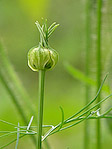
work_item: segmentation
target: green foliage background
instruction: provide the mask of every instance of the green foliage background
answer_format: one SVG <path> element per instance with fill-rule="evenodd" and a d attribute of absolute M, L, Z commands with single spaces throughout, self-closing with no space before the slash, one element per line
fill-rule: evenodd
<path fill-rule="evenodd" d="M 7 54 L 17 74 L 21 80 L 23 85 L 27 91 L 31 98 L 30 99 L 33 105 L 37 108 L 38 88 L 38 74 L 31 71 L 27 64 L 27 54 L 30 48 L 38 44 L 39 40 L 39 33 L 34 23 L 37 19 L 41 24 L 42 18 L 47 18 L 49 25 L 55 21 L 60 24 L 50 40 L 50 45 L 59 52 L 59 61 L 55 69 L 46 73 L 45 92 L 44 115 L 44 124 L 56 124 L 61 121 L 61 113 L 59 108 L 60 104 L 64 109 L 65 117 L 67 117 L 74 113 L 84 105 L 85 101 L 85 84 L 75 79 L 69 75 L 64 66 L 64 62 L 68 62 L 83 72 L 85 71 L 85 52 L 86 32 L 85 28 L 86 22 L 86 0 L 56 0 L 31 0 L 0 0 L 0 37 L 6 49 Z M 111 50 L 112 50 L 112 4 L 111 0 L 106 0 L 108 1 L 103 1 L 103 7 L 102 11 L 103 15 L 102 22 L 102 66 L 103 74 L 103 78 L 108 71 L 110 74 L 107 80 L 107 84 L 111 86 L 112 76 L 111 70 L 112 60 L 111 61 L 112 54 Z M 83 125 L 85 124 L 81 124 L 70 129 L 49 137 L 48 140 L 50 145 L 52 149 L 65 149 L 69 148 L 72 149 L 76 148 L 83 149 Z M 0 118 L 5 120 L 17 124 L 19 121 L 22 125 L 23 122 L 17 110 L 11 100 L 11 99 L 2 83 L 0 81 Z M 96 29 L 96 1 L 92 0 L 91 15 L 91 19 L 92 23 L 91 27 L 92 31 L 91 55 L 90 56 L 91 61 L 90 68 L 91 76 L 95 81 L 96 77 L 96 61 L 95 50 L 96 35 L 95 37 Z M 101 120 L 102 124 L 102 149 L 109 148 L 112 146 L 112 133 L 111 129 L 108 129 L 108 126 L 105 120 Z M 95 141 L 96 136 L 95 131 L 95 120 L 90 120 L 91 148 L 95 148 Z M 33 149 L 33 145 L 29 137 L 25 137 L 19 141 L 19 148 L 31 148 Z M 10 127 L 6 125 L 0 124 L 0 130 L 10 130 Z M 0 141 L 0 145 L 6 142 L 17 136 L 13 136 L 4 139 Z M 91 88 L 91 95 L 90 99 L 94 97 L 96 93 L 95 88 Z M 105 105 L 103 109 L 106 109 L 111 102 Z M 7 148 L 14 148 L 14 144 Z M 105 94 L 101 95 L 105 97 Z"/>

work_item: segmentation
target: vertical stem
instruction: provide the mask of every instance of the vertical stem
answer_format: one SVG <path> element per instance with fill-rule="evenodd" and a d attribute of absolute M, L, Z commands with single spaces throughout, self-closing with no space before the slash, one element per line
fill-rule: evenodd
<path fill-rule="evenodd" d="M 42 128 L 43 114 L 43 109 L 44 95 L 44 86 L 45 72 L 44 70 L 39 70 L 39 97 L 38 112 L 38 119 L 37 132 L 38 136 L 37 134 L 37 149 L 41 149 L 41 145 L 42 135 Z"/>
<path fill-rule="evenodd" d="M 101 26 L 102 20 L 101 22 L 102 15 L 101 11 L 102 5 L 102 0 L 97 0 L 97 54 L 96 52 L 97 56 L 97 89 L 99 89 L 101 82 Z M 97 149 L 101 149 L 101 141 L 100 126 L 100 119 L 98 119 L 97 122 L 97 131 L 96 129 L 97 133 Z M 99 94 L 97 102 L 99 102 L 101 97 L 101 94 Z M 100 106 L 97 107 L 100 108 Z"/>
<path fill-rule="evenodd" d="M 26 115 L 24 111 L 25 111 L 21 106 L 20 101 L 19 103 L 20 96 L 18 99 L 18 96 L 20 92 L 25 100 L 26 96 L 24 93 L 23 89 L 19 92 L 19 87 L 19 85 L 21 89 L 21 87 L 17 78 L 16 79 L 16 75 L 15 75 L 10 63 L 7 58 L 7 56 L 4 51 L 3 45 L 2 45 L 0 41 L 0 61 L 1 59 L 0 64 L 1 64 L 0 67 L 0 81 L 2 82 L 10 96 L 12 100 L 16 107 L 16 108 L 21 116 L 22 119 L 25 124 L 28 124 L 27 116 Z M 36 141 L 35 136 L 32 135 L 31 137 L 35 145 L 36 145 Z M 16 88 L 16 91 L 13 89 Z M 3 70 L 2 68 L 3 66 Z M 13 81 L 12 79 L 13 77 Z M 24 96 L 22 95 L 24 94 Z"/>
<path fill-rule="evenodd" d="M 90 57 L 90 53 L 91 39 L 91 2 L 90 0 L 86 0 L 86 68 L 85 70 L 86 76 L 89 76 L 89 71 Z M 84 149 L 89 149 L 89 123 L 87 120 L 85 123 L 84 138 Z M 89 95 L 90 91 L 89 87 L 90 88 L 88 84 L 87 83 L 85 87 L 86 89 L 86 97 L 85 95 L 86 99 L 86 103 L 84 104 L 88 104 L 89 100 Z"/>

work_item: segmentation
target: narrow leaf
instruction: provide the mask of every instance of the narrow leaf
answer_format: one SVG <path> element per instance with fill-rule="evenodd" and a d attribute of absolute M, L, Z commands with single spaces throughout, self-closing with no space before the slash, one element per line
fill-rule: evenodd
<path fill-rule="evenodd" d="M 52 28 L 51 29 L 48 33 L 48 39 L 51 35 L 59 25 L 60 24 L 57 24 Z"/>
<path fill-rule="evenodd" d="M 16 141 L 18 139 L 13 139 L 13 140 L 6 144 L 0 147 L 0 149 L 2 149 L 8 146 Z M 20 135 L 19 139 L 25 136 L 27 134 L 25 134 L 21 136 Z"/>
<path fill-rule="evenodd" d="M 77 122 L 73 124 L 68 126 L 61 129 L 60 131 L 67 129 L 76 125 L 87 119 L 88 119 L 88 118 L 91 113 L 90 112 L 87 114 L 88 115 L 84 117 L 84 118 Z"/>
<path fill-rule="evenodd" d="M 19 148 L 18 147 L 19 139 L 19 124 L 18 122 L 17 134 L 17 139 L 15 149 Z"/>
<path fill-rule="evenodd" d="M 70 75 L 76 79 L 77 79 L 82 82 L 92 86 L 95 86 L 96 88 L 97 84 L 96 81 L 95 81 L 89 77 L 88 77 L 82 72 L 74 67 L 68 63 L 66 63 L 64 64 L 65 68 Z M 108 93 L 112 92 L 110 90 L 110 88 L 108 85 L 104 85 L 102 89 L 106 92 Z"/>
<path fill-rule="evenodd" d="M 55 22 L 52 24 L 51 25 L 48 29 L 48 32 L 50 32 L 51 28 L 55 26 L 53 25 L 56 25 L 56 22 Z"/>
<path fill-rule="evenodd" d="M 101 85 L 94 99 L 92 100 L 84 107 L 79 111 L 73 115 L 68 118 L 67 120 L 71 119 L 83 111 L 91 105 L 97 98 L 102 88 L 105 81 L 107 77 L 107 75 L 106 75 L 102 83 L 101 84 Z"/>
<path fill-rule="evenodd" d="M 43 41 L 45 46 L 46 46 L 45 35 L 38 21 L 35 22 L 35 23 L 39 31 Z"/>
<path fill-rule="evenodd" d="M 59 128 L 58 131 L 61 129 L 64 123 L 64 112 L 61 106 L 60 105 L 60 109 L 62 114 L 62 120 Z"/>

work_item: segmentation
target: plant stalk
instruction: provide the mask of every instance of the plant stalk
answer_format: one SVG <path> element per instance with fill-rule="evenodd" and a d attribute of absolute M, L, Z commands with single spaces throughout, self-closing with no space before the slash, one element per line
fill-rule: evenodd
<path fill-rule="evenodd" d="M 102 5 L 102 0 L 98 0 L 97 3 L 97 54 L 96 52 L 97 56 L 97 91 L 100 86 L 101 82 L 101 31 L 102 19 L 101 21 L 102 17 L 102 11 L 101 13 Z M 97 130 L 96 134 L 97 132 L 97 149 L 101 149 L 101 136 L 100 123 L 100 119 L 98 119 L 97 122 L 97 127 L 96 132 Z M 99 94 L 97 102 L 100 102 L 101 98 L 101 94 Z M 97 107 L 100 108 L 100 105 Z"/>
<path fill-rule="evenodd" d="M 91 38 L 91 2 L 90 0 L 86 0 L 86 57 L 85 59 L 86 63 L 85 68 L 86 66 L 85 71 L 85 73 L 87 77 L 88 77 L 90 73 L 89 70 L 90 58 Z M 84 136 L 84 149 L 89 149 L 89 137 L 90 139 L 89 134 L 90 136 L 89 131 L 90 131 L 89 128 L 89 122 L 87 121 L 85 121 Z M 89 102 L 90 91 L 90 87 L 87 83 L 85 86 L 86 91 L 85 92 L 86 95 L 85 96 L 86 99 L 85 104 L 87 105 Z"/>
<path fill-rule="evenodd" d="M 41 146 L 42 142 L 41 144 L 42 136 L 42 129 L 43 115 L 43 109 L 44 95 L 44 84 L 45 74 L 45 70 L 39 70 L 39 96 L 38 111 L 38 117 L 37 132 L 37 149 L 41 149 L 42 144 Z"/>
<path fill-rule="evenodd" d="M 21 97 L 24 101 L 27 97 L 27 101 L 29 104 L 28 100 L 29 102 L 29 95 L 28 97 L 23 87 L 19 81 L 19 80 L 14 71 L 12 66 L 9 61 L 4 49 L 3 45 L 2 44 L 0 40 L 0 61 L 1 59 L 0 64 L 0 80 L 3 84 L 5 88 L 9 94 L 12 100 L 16 107 L 16 108 L 20 114 L 22 119 L 25 124 L 28 124 L 28 120 L 24 109 L 22 107 L 20 103 L 20 102 Z M 31 136 L 32 139 L 35 145 L 36 145 L 36 141 L 35 136 Z M 34 113 L 34 112 L 31 106 L 30 105 L 29 110 L 31 110 L 31 113 L 35 114 Z M 16 90 L 13 89 L 16 88 Z"/>

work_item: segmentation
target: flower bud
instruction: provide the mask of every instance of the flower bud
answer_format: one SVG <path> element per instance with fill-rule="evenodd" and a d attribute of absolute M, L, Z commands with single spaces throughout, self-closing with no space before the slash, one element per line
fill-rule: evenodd
<path fill-rule="evenodd" d="M 28 53 L 28 66 L 34 71 L 44 70 L 48 70 L 54 68 L 54 67 L 57 63 L 58 59 L 58 54 L 55 50 L 51 49 L 48 49 L 44 47 L 38 46 L 31 48 L 29 52 Z"/>

